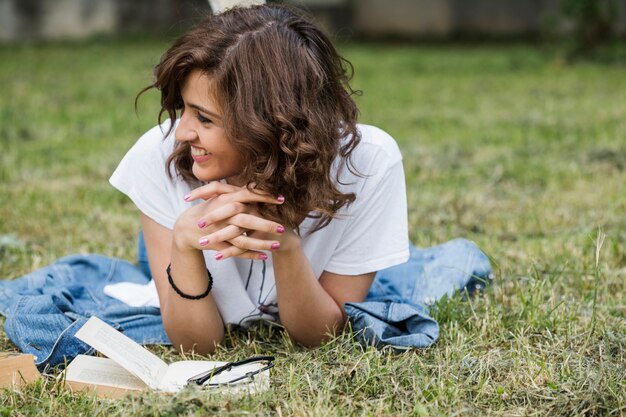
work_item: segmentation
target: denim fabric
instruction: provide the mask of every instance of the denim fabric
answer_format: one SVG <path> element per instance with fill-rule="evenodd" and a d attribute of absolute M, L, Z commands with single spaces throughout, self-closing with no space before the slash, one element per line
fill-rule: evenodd
<path fill-rule="evenodd" d="M 360 303 L 346 303 L 344 307 L 357 337 L 361 342 L 381 348 L 388 345 L 397 350 L 401 350 L 413 347 L 422 348 L 429 346 L 437 340 L 439 333 L 438 323 L 428 315 L 428 306 L 439 300 L 446 295 L 451 295 L 460 290 L 465 289 L 470 293 L 483 288 L 489 283 L 491 270 L 489 259 L 473 242 L 463 239 L 456 239 L 443 244 L 426 249 L 410 248 L 410 258 L 407 262 L 378 272 L 365 301 Z"/>
<path fill-rule="evenodd" d="M 396 352 L 412 348 L 426 348 L 435 342 L 439 335 L 439 327 L 437 322 L 428 315 L 428 308 L 403 302 L 391 301 L 366 301 L 357 303 L 346 303 L 344 307 L 356 338 L 363 344 L 382 348 L 390 345 Z"/>
<path fill-rule="evenodd" d="M 139 343 L 146 344 L 170 344 L 163 328 L 159 309 L 152 307 L 131 307 L 103 294 L 103 286 L 119 282 L 132 282 L 144 284 L 149 280 L 137 267 L 125 261 L 97 255 L 71 255 L 43 268 L 17 279 L 0 281 L 0 313 L 6 317 L 4 328 L 7 335 L 22 352 L 33 354 L 40 370 L 69 361 L 77 355 L 91 351 L 88 346 L 73 336 L 92 314 L 97 316 Z"/>

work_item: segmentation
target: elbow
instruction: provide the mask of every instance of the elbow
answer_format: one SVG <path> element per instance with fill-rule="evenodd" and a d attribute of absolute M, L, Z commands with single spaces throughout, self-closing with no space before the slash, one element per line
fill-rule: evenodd
<path fill-rule="evenodd" d="M 288 332 L 291 338 L 300 345 L 307 348 L 315 348 L 320 346 L 324 343 L 328 341 L 333 339 L 336 335 L 336 331 L 332 329 L 323 333 L 315 334 L 308 334 L 300 335 Z"/>
<path fill-rule="evenodd" d="M 211 328 L 186 328 L 181 329 L 180 326 L 176 326 L 168 323 L 164 320 L 164 327 L 167 335 L 171 342 L 173 347 L 180 353 L 186 353 L 193 352 L 202 355 L 206 355 L 215 352 L 216 348 L 224 339 L 224 330 L 222 326 Z"/>
<path fill-rule="evenodd" d="M 206 355 L 214 353 L 217 347 L 223 340 L 223 334 L 219 337 L 209 338 L 205 337 L 201 339 L 199 338 L 195 338 L 183 335 L 179 335 L 176 337 L 168 335 L 174 348 L 180 353 L 188 353 L 193 352 L 200 355 Z"/>
<path fill-rule="evenodd" d="M 332 337 L 328 335 L 324 335 L 321 337 L 316 339 L 310 338 L 301 339 L 303 338 L 297 338 L 291 334 L 291 338 L 295 341 L 300 345 L 306 348 L 315 348 L 320 346 L 326 341 L 332 339 Z"/>
<path fill-rule="evenodd" d="M 340 314 L 327 322 L 319 326 L 317 332 L 310 328 L 308 328 L 298 331 L 287 328 L 287 331 L 290 337 L 296 342 L 302 346 L 309 348 L 313 348 L 318 347 L 324 343 L 335 338 L 337 334 L 341 332 L 345 326 L 346 320 L 344 315 Z"/>

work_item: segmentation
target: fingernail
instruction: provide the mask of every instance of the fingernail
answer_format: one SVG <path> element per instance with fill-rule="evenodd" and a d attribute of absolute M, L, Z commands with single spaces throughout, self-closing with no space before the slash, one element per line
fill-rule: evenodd
<path fill-rule="evenodd" d="M 278 195 L 276 198 L 278 202 L 283 203 L 285 201 L 285 197 L 282 195 Z"/>
<path fill-rule="evenodd" d="M 185 201 L 189 201 L 187 200 L 191 199 L 191 194 L 187 194 L 184 198 Z"/>
<path fill-rule="evenodd" d="M 261 254 L 257 257 L 261 260 L 267 260 L 268 258 L 269 257 L 265 254 L 263 253 Z"/>
<path fill-rule="evenodd" d="M 217 252 L 214 256 L 214 258 L 217 260 L 221 260 L 223 258 L 223 254 L 218 252 L 218 254 Z"/>
<path fill-rule="evenodd" d="M 285 230 L 283 226 L 277 226 L 276 231 L 276 232 L 280 234 L 284 233 Z"/>
<path fill-rule="evenodd" d="M 205 220 L 200 220 L 197 225 L 198 225 L 199 228 L 204 228 L 206 225 L 207 224 Z"/>
<path fill-rule="evenodd" d="M 273 244 L 272 242 L 271 249 L 275 250 L 280 248 L 280 243 L 278 242 L 274 242 Z"/>
<path fill-rule="evenodd" d="M 207 238 L 203 238 L 199 240 L 199 244 L 202 246 L 206 246 L 209 242 L 209 239 Z"/>

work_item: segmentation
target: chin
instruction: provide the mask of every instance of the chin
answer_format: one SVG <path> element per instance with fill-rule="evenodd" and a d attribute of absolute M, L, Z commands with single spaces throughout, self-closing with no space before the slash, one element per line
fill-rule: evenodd
<path fill-rule="evenodd" d="M 215 176 L 214 176 L 198 167 L 194 164 L 192 171 L 193 175 L 200 181 L 205 182 L 213 181 L 216 180 Z"/>
<path fill-rule="evenodd" d="M 224 180 L 225 179 L 230 181 L 228 182 L 234 185 L 240 185 L 236 180 L 238 175 L 242 172 L 239 170 L 227 171 L 215 172 L 215 170 L 208 169 L 204 169 L 196 164 L 194 163 L 192 170 L 193 175 L 200 181 L 204 182 L 217 181 Z M 230 180 L 233 180 L 232 183 Z"/>

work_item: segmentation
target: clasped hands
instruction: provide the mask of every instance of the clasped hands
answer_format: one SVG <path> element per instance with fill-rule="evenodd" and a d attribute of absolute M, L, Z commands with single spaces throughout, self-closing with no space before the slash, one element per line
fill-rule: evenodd
<path fill-rule="evenodd" d="M 284 197 L 271 195 L 267 193 L 214 181 L 208 184 L 195 189 L 185 197 L 185 201 L 203 200 L 202 202 L 191 207 L 181 214 L 174 227 L 174 242 L 180 250 L 214 250 L 218 252 L 213 256 L 218 260 L 234 257 L 265 260 L 268 256 L 264 251 L 286 250 L 300 243 L 298 235 L 277 222 L 260 217 L 257 210 L 257 203 L 281 205 L 284 201 Z"/>

